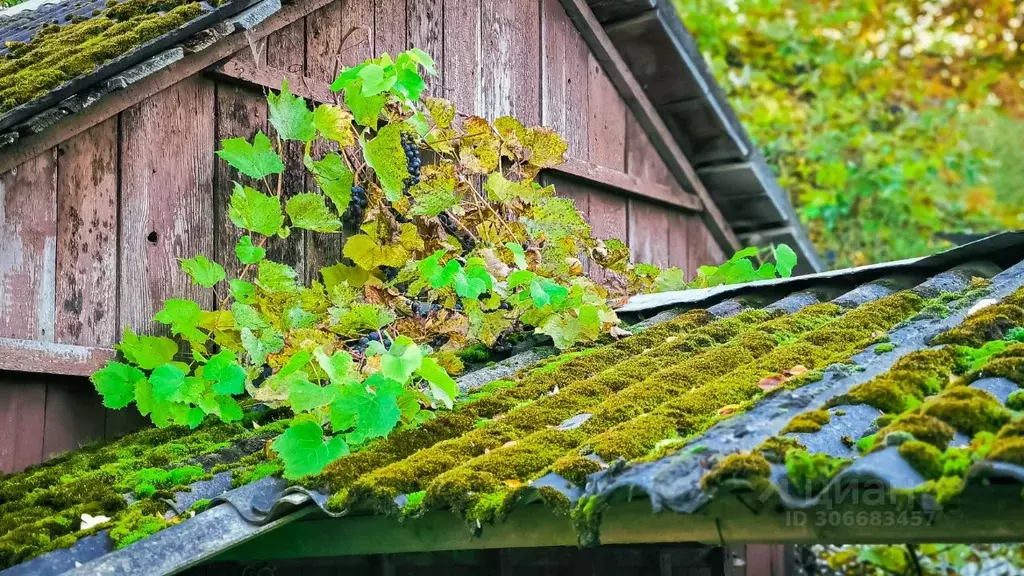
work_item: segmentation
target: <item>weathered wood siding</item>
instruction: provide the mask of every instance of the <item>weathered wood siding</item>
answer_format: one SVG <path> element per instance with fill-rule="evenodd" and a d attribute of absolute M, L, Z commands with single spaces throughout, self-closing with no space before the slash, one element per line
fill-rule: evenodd
<path fill-rule="evenodd" d="M 0 176 L 0 338 L 110 347 L 123 325 L 144 331 L 160 331 L 149 320 L 165 298 L 182 294 L 212 306 L 216 291 L 197 288 L 179 271 L 176 259 L 202 253 L 226 263 L 230 273 L 235 233 L 226 214 L 233 181 L 240 176 L 213 155 L 218 139 L 271 131 L 262 90 L 200 74 L 181 81 Z M 462 111 L 492 117 L 506 114 L 557 128 L 569 140 L 569 156 L 681 191 L 557 0 L 338 0 L 274 33 L 236 56 L 258 67 L 272 67 L 322 81 L 331 81 L 339 68 L 384 51 L 394 53 L 415 45 L 430 51 L 438 62 L 439 77 L 428 81 L 431 93 L 451 99 Z M 85 378 L 8 373 L 0 373 L 0 471 L 17 469 L 92 438 L 121 434 L 139 422 L 130 410 L 107 414 Z M 564 196 L 573 198 L 592 223 L 595 235 L 627 240 L 637 259 L 694 270 L 698 264 L 718 262 L 723 256 L 697 214 L 647 200 L 622 196 L 579 180 L 549 174 Z M 321 266 L 335 262 L 341 251 L 340 237 L 297 233 L 271 244 L 271 257 L 292 262 L 309 280 Z M 286 147 L 286 196 L 308 189 L 298 145 Z"/>

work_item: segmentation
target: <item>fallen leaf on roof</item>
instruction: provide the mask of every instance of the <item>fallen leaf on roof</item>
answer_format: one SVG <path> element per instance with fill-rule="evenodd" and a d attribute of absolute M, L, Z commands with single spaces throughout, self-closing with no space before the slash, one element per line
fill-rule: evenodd
<path fill-rule="evenodd" d="M 80 530 L 86 530 L 110 521 L 109 517 L 101 515 L 93 516 L 84 512 L 81 516 L 81 521 Z"/>
<path fill-rule="evenodd" d="M 622 329 L 617 326 L 613 326 L 609 331 L 610 335 L 617 340 L 626 337 L 633 335 L 629 330 Z"/>
<path fill-rule="evenodd" d="M 718 413 L 720 416 L 724 416 L 732 414 L 738 412 L 740 408 L 740 406 L 736 404 L 731 404 L 733 405 L 728 405 L 723 407 L 719 409 Z"/>
<path fill-rule="evenodd" d="M 758 383 L 759 388 L 765 391 L 771 391 L 783 385 L 787 379 L 782 375 L 774 375 L 761 379 Z"/>
<path fill-rule="evenodd" d="M 998 301 L 994 299 L 990 298 L 986 298 L 980 300 L 976 303 L 969 309 L 967 314 L 968 316 L 972 315 L 981 310 L 990 306 L 998 303 Z"/>

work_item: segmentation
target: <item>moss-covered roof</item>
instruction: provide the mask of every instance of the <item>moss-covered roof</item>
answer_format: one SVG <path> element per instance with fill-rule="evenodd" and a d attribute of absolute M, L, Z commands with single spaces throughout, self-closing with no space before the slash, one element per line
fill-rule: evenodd
<path fill-rule="evenodd" d="M 668 311 L 620 341 L 544 358 L 466 394 L 454 409 L 416 427 L 401 430 L 329 465 L 323 473 L 297 482 L 329 515 L 391 514 L 409 519 L 437 509 L 452 509 L 475 531 L 499 522 L 515 507 L 538 499 L 574 525 L 583 541 L 599 539 L 601 510 L 623 492 L 643 492 L 659 507 L 692 513 L 718 494 L 739 490 L 777 493 L 795 506 L 819 496 L 829 482 L 877 455 L 896 454 L 918 475 L 898 487 L 906 493 L 951 503 L 968 469 L 988 460 L 1024 465 L 1018 412 L 1024 345 L 1007 341 L 1024 322 L 1024 262 L 1008 268 L 976 261 L 930 277 L 898 273 L 851 289 L 836 279 L 796 292 L 746 295 L 703 308 Z M 288 423 L 278 413 L 253 407 L 242 424 L 204 426 L 194 432 L 175 429 L 145 431 L 104 446 L 93 446 L 0 480 L 0 566 L 13 566 L 98 533 L 103 544 L 73 559 L 85 563 L 113 548 L 127 546 L 172 525 L 197 523 L 223 505 L 201 512 L 220 493 L 277 475 L 281 467 L 264 445 Z M 246 517 L 261 508 L 257 522 L 267 522 L 267 504 L 245 506 L 253 491 L 227 499 Z M 82 514 L 109 516 L 108 522 L 82 531 Z M 988 298 L 998 303 L 970 314 L 972 307 Z"/>

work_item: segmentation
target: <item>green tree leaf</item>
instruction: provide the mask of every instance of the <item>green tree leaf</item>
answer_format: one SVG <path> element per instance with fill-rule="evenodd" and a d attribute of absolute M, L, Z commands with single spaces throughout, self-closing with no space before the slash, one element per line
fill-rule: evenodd
<path fill-rule="evenodd" d="M 331 385 L 325 387 L 314 383 L 304 378 L 290 382 L 288 396 L 292 409 L 295 413 L 312 411 L 331 404 L 339 392 L 339 386 Z"/>
<path fill-rule="evenodd" d="M 136 335 L 129 327 L 125 327 L 121 342 L 117 346 L 118 350 L 123 354 L 128 361 L 145 370 L 151 370 L 165 363 L 172 361 L 178 350 L 178 344 L 169 338 L 143 335 Z"/>
<path fill-rule="evenodd" d="M 387 354 L 383 355 L 381 362 L 381 374 L 400 383 L 405 383 L 420 366 L 422 361 L 423 355 L 418 345 L 411 339 L 405 336 L 398 336 L 391 345 Z"/>
<path fill-rule="evenodd" d="M 338 213 L 343 214 L 351 201 L 351 192 L 354 182 L 353 174 L 345 164 L 343 159 L 338 153 L 328 153 L 321 161 L 309 161 L 309 167 L 318 185 L 325 195 L 331 199 Z"/>
<path fill-rule="evenodd" d="M 276 235 L 284 223 L 284 218 L 279 200 L 274 197 L 263 194 L 252 188 L 235 182 L 229 210 L 229 216 L 233 223 L 242 228 L 267 236 Z"/>
<path fill-rule="evenodd" d="M 118 362 L 108 361 L 104 367 L 93 374 L 90 378 L 96 389 L 103 398 L 103 405 L 112 409 L 120 409 L 129 405 L 135 399 L 137 383 L 146 379 L 143 372 L 132 366 Z"/>
<path fill-rule="evenodd" d="M 342 387 L 331 408 L 331 417 L 332 427 L 337 433 L 346 430 L 354 425 L 355 429 L 347 435 L 350 443 L 359 444 L 373 438 L 386 436 L 401 419 L 401 411 L 396 398 L 404 391 L 401 384 L 377 373 L 370 376 L 364 383 L 350 384 Z"/>
<path fill-rule="evenodd" d="M 294 227 L 320 232 L 335 232 L 341 227 L 341 223 L 338 219 L 328 208 L 322 195 L 313 193 L 300 193 L 290 198 L 286 204 L 286 211 Z"/>
<path fill-rule="evenodd" d="M 223 350 L 210 358 L 203 368 L 203 377 L 214 382 L 212 389 L 218 394 L 227 395 L 239 395 L 245 392 L 246 373 L 239 363 L 234 352 L 227 350 Z"/>
<path fill-rule="evenodd" d="M 223 268 L 220 264 L 211 261 L 202 255 L 198 255 L 192 258 L 179 260 L 182 270 L 188 274 L 196 284 L 206 288 L 211 288 L 219 282 L 225 279 L 226 275 Z"/>
<path fill-rule="evenodd" d="M 258 265 L 256 284 L 264 290 L 274 293 L 290 293 L 298 290 L 296 282 L 298 275 L 296 271 L 290 266 L 280 263 L 267 260 L 261 260 Z"/>
<path fill-rule="evenodd" d="M 281 458 L 285 465 L 284 476 L 289 479 L 296 479 L 321 472 L 329 463 L 349 453 L 348 446 L 341 437 L 325 438 L 321 426 L 315 422 L 303 421 L 293 424 L 279 437 L 270 446 Z"/>
<path fill-rule="evenodd" d="M 315 136 L 315 128 L 313 112 L 309 110 L 304 99 L 295 96 L 290 93 L 287 80 L 284 79 L 279 94 L 270 93 L 267 97 L 269 120 L 283 140 L 297 140 L 303 142 L 311 142 Z"/>
<path fill-rule="evenodd" d="M 457 383 L 450 377 L 443 367 L 441 367 L 433 357 L 425 357 L 415 373 L 427 381 L 435 398 L 441 401 L 448 409 L 452 408 L 454 400 L 458 393 Z"/>
<path fill-rule="evenodd" d="M 273 150 L 269 139 L 262 131 L 258 131 L 251 145 L 243 138 L 234 138 L 222 140 L 222 149 L 215 153 L 241 173 L 258 180 L 270 175 L 283 173 L 284 165 L 277 153 Z"/>
<path fill-rule="evenodd" d="M 170 326 L 172 334 L 180 335 L 187 340 L 194 342 L 203 342 L 207 341 L 207 336 L 197 329 L 202 319 L 202 312 L 198 304 L 191 300 L 183 299 L 169 299 L 164 302 L 163 309 L 154 316 L 155 321 Z"/>
<path fill-rule="evenodd" d="M 797 263 L 797 255 L 787 244 L 780 244 L 775 249 L 776 268 L 780 276 L 786 278 L 791 276 L 793 269 Z"/>
<path fill-rule="evenodd" d="M 235 251 L 237 258 L 244 264 L 255 264 L 264 258 L 266 254 L 266 250 L 253 244 L 251 236 L 247 235 L 243 235 L 239 239 L 238 243 L 236 244 Z"/>
<path fill-rule="evenodd" d="M 388 199 L 393 202 L 399 201 L 403 194 L 404 183 L 410 176 L 408 169 L 408 161 L 401 143 L 402 128 L 397 124 L 390 124 L 380 129 L 375 137 L 365 143 L 364 150 L 364 156 L 367 163 L 375 172 Z"/>
<path fill-rule="evenodd" d="M 185 381 L 185 372 L 179 367 L 171 362 L 160 366 L 153 370 L 149 378 L 149 380 L 153 387 L 153 391 L 154 399 L 158 402 L 163 402 L 172 400 L 177 396 Z"/>

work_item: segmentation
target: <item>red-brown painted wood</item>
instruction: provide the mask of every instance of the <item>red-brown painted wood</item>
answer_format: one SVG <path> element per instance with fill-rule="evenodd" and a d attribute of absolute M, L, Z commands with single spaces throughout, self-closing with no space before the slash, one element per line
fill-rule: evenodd
<path fill-rule="evenodd" d="M 74 450 L 92 441 L 102 440 L 105 435 L 107 409 L 103 408 L 101 398 L 96 392 L 92 384 L 85 377 L 61 376 L 46 376 L 46 393 L 43 428 L 42 458 L 46 459 L 55 455 Z M 134 406 L 126 409 L 126 411 L 135 411 Z"/>
<path fill-rule="evenodd" d="M 589 117 L 588 128 L 588 138 L 589 160 L 594 163 L 621 171 L 625 171 L 626 106 L 606 74 L 594 56 L 589 54 L 588 104 Z"/>
<path fill-rule="evenodd" d="M 355 65 L 366 59 L 374 57 L 375 42 L 374 35 L 374 0 L 343 0 L 342 7 L 342 37 L 344 41 L 342 48 L 342 63 L 347 66 Z"/>
<path fill-rule="evenodd" d="M 56 171 L 55 150 L 50 150 L 22 164 L 13 170 L 0 175 L 0 278 L 0 337 L 53 341 L 55 306 L 54 294 L 56 249 Z"/>
<path fill-rule="evenodd" d="M 668 221 L 668 215 L 665 210 L 652 203 L 636 199 L 629 199 L 629 244 L 634 262 L 645 262 L 663 266 L 668 265 L 669 242 Z"/>
<path fill-rule="evenodd" d="M 407 27 L 408 47 L 420 48 L 430 54 L 434 60 L 438 76 L 424 75 L 427 93 L 434 96 L 443 97 L 444 51 L 444 0 L 412 0 L 407 2 Z"/>
<path fill-rule="evenodd" d="M 567 156 L 586 161 L 589 157 L 587 130 L 589 118 L 588 108 L 580 104 L 588 100 L 588 61 L 589 49 L 572 24 L 558 0 L 541 0 L 541 50 L 542 54 L 541 87 L 541 123 L 554 129 L 566 138 L 568 145 Z"/>
<path fill-rule="evenodd" d="M 512 115 L 526 125 L 534 125 L 540 121 L 540 47 L 537 40 L 540 36 L 540 17 L 536 2 L 529 0 L 506 0 L 495 2 L 482 2 L 481 7 L 481 77 L 483 115 L 492 120 L 501 116 Z"/>
<path fill-rule="evenodd" d="M 0 439 L 0 471 L 9 472 L 21 470 L 27 466 L 41 461 L 43 454 L 44 424 L 46 389 L 46 376 L 14 372 L 0 372 Z"/>
<path fill-rule="evenodd" d="M 387 52 L 393 57 L 407 48 L 407 20 L 406 0 L 374 0 L 374 51 L 376 56 Z"/>

